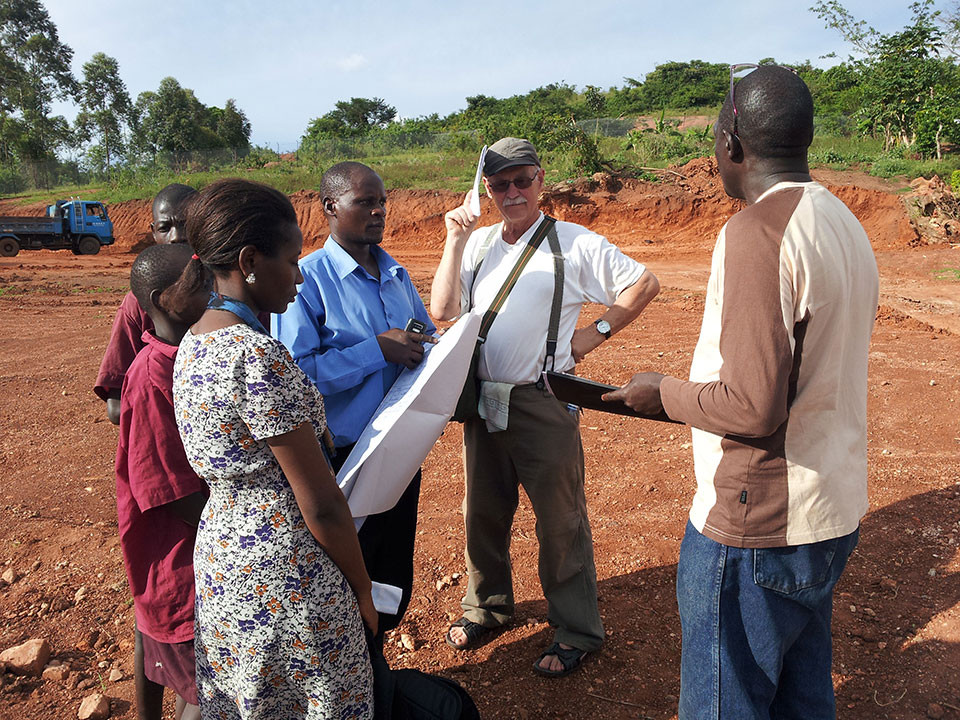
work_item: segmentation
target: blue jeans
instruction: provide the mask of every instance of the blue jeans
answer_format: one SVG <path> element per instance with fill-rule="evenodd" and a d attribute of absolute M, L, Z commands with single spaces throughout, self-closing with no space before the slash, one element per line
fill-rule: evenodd
<path fill-rule="evenodd" d="M 678 720 L 763 720 L 772 719 L 832 720 L 836 715 L 831 670 L 832 659 L 831 628 L 833 590 L 858 539 L 859 530 L 842 537 L 806 545 L 761 549 L 746 549 L 727 546 L 703 536 L 688 522 L 680 553 L 677 583 L 677 593 L 682 629 L 681 687 Z"/>

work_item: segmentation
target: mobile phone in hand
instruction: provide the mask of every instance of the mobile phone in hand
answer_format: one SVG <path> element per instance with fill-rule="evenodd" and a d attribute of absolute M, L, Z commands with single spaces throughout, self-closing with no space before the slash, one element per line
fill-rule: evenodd
<path fill-rule="evenodd" d="M 423 322 L 414 318 L 410 318 L 407 323 L 405 327 L 405 331 L 418 333 L 423 334 L 426 329 L 426 324 Z"/>

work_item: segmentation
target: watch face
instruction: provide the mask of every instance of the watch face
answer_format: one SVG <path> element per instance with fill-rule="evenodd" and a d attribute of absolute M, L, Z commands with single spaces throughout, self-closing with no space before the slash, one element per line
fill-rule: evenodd
<path fill-rule="evenodd" d="M 608 321 L 602 320 L 597 320 L 596 323 L 597 330 L 608 337 L 611 331 L 611 327 Z"/>

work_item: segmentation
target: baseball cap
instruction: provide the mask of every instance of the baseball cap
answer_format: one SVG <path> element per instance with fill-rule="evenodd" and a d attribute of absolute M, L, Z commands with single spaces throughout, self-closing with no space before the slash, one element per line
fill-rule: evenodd
<path fill-rule="evenodd" d="M 540 161 L 534 146 L 528 140 L 511 137 L 506 137 L 499 140 L 489 147 L 485 158 L 483 171 L 486 176 L 491 176 L 511 167 L 529 165 L 540 166 Z"/>

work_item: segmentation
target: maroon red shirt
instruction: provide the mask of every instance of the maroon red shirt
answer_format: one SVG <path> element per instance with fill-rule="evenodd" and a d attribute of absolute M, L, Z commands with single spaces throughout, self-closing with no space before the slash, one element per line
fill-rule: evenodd
<path fill-rule="evenodd" d="M 197 531 L 164 506 L 197 492 L 209 493 L 206 484 L 197 476 L 188 463 L 175 420 L 172 391 L 172 376 L 177 347 L 161 341 L 146 331 L 141 337 L 145 347 L 133 360 L 122 386 L 119 443 L 115 465 L 119 533 L 125 566 L 134 603 L 137 626 L 142 633 L 160 642 L 175 643 L 191 640 L 194 635 L 194 585 L 193 552 Z"/>
<path fill-rule="evenodd" d="M 141 308 L 134 295 L 129 291 L 124 298 L 115 316 L 109 342 L 102 360 L 94 391 L 102 400 L 106 400 L 111 389 L 121 390 L 125 374 L 139 351 L 144 347 L 143 333 L 154 329 L 153 322 Z"/>

